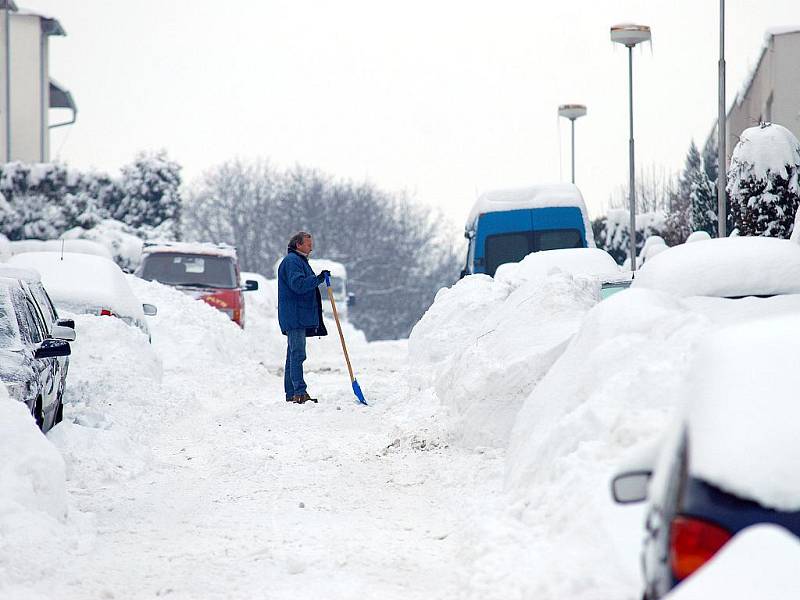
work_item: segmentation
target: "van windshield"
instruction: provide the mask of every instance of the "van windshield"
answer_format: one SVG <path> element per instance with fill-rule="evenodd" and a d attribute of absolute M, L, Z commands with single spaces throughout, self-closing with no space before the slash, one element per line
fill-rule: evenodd
<path fill-rule="evenodd" d="M 237 287 L 235 266 L 233 258 L 208 255 L 198 255 L 160 252 L 146 255 L 143 260 L 142 271 L 142 278 L 150 281 L 154 280 L 169 285 L 180 285 L 232 289 Z"/>
<path fill-rule="evenodd" d="M 578 248 L 583 246 L 583 241 L 580 231 L 576 229 L 554 229 L 550 230 L 539 230 L 531 232 L 516 232 L 487 236 L 485 244 L 485 272 L 493 277 L 497 269 L 502 264 L 520 261 L 529 254 L 536 251 L 570 248 Z"/>

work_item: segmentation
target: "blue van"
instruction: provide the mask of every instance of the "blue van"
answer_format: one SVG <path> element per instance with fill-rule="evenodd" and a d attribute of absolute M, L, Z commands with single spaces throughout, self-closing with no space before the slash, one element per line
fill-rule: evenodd
<path fill-rule="evenodd" d="M 556 184 L 487 192 L 480 196 L 473 207 L 465 228 L 465 236 L 469 241 L 466 264 L 461 276 L 478 273 L 483 273 L 493 276 L 501 264 L 520 261 L 528 254 L 542 250 L 595 247 L 585 205 L 579 189 L 574 184 Z"/>

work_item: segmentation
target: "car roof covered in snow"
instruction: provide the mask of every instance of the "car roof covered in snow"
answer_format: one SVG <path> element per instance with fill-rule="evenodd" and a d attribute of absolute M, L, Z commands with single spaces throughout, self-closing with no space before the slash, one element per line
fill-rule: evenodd
<path fill-rule="evenodd" d="M 492 212 L 499 212 L 512 210 L 554 207 L 578 207 L 583 211 L 585 221 L 587 213 L 581 192 L 575 184 L 559 183 L 561 184 L 539 185 L 517 188 L 488 191 L 480 195 L 474 204 L 469 214 L 466 224 L 467 230 L 471 230 L 474 226 L 477 219 L 481 214 Z M 585 225 L 587 233 L 592 232 L 586 221 Z"/>
<path fill-rule="evenodd" d="M 687 400 L 686 416 L 690 472 L 716 486 L 774 509 L 793 511 L 800 510 L 800 438 L 797 434 L 797 424 L 800 419 L 800 404 L 797 400 L 797 384 L 794 378 L 800 353 L 800 315 L 795 315 L 748 321 L 715 333 L 698 345 L 683 395 Z"/>
<path fill-rule="evenodd" d="M 54 240 L 32 240 L 21 240 L 9 242 L 12 254 L 18 254 L 28 252 L 61 252 L 62 248 L 66 252 L 96 255 L 111 259 L 112 257 L 108 249 L 100 243 L 88 240 L 76 239 Z"/>
<path fill-rule="evenodd" d="M 123 317 L 143 320 L 142 306 L 132 291 L 121 269 L 113 261 L 103 257 L 85 254 L 52 252 L 36 252 L 15 255 L 9 260 L 10 265 L 36 269 L 41 275 L 42 281 L 54 303 L 60 308 L 74 312 L 93 312 L 98 309 L 106 308 Z"/>
<path fill-rule="evenodd" d="M 21 280 L 30 283 L 36 283 L 41 282 L 41 276 L 37 270 L 30 268 L 14 266 L 6 264 L 0 264 L 0 277 L 11 279 Z"/>
<path fill-rule="evenodd" d="M 329 270 L 332 276 L 338 278 L 346 278 L 347 273 L 346 268 L 342 263 L 335 261 L 321 258 L 319 259 L 309 259 L 309 264 L 314 272 L 318 273 L 323 270 Z"/>
<path fill-rule="evenodd" d="M 142 249 L 142 254 L 163 253 L 198 254 L 213 256 L 227 257 L 236 259 L 236 248 L 226 244 L 222 244 L 195 242 L 155 241 L 153 242 L 146 242 Z"/>
<path fill-rule="evenodd" d="M 683 297 L 696 296 L 726 297 L 763 296 L 786 294 L 800 294 L 800 245 L 784 239 L 760 237 L 734 237 L 719 239 L 713 239 L 674 246 L 649 259 L 638 272 L 631 287 L 661 290 Z"/>

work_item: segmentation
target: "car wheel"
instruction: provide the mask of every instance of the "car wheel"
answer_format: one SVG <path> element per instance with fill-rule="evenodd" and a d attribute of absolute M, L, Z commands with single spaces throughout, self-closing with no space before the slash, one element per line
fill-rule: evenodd
<path fill-rule="evenodd" d="M 37 398 L 34 408 L 33 416 L 37 425 L 41 431 L 43 430 L 44 422 L 44 418 L 41 398 Z"/>
<path fill-rule="evenodd" d="M 55 414 L 54 421 L 54 425 L 63 422 L 63 399 L 59 397 L 58 404 Z"/>

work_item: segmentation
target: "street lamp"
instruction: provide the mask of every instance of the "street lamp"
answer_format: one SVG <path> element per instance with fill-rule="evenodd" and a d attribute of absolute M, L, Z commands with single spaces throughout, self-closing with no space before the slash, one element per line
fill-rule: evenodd
<path fill-rule="evenodd" d="M 651 40 L 651 32 L 649 26 L 629 24 L 621 24 L 611 27 L 610 33 L 611 41 L 626 46 L 629 52 L 629 114 L 630 128 L 629 151 L 629 193 L 630 215 L 630 246 L 631 270 L 636 271 L 636 239 L 635 216 L 635 197 L 634 159 L 633 112 L 633 73 L 632 50 L 637 44 Z"/>
<path fill-rule="evenodd" d="M 571 167 L 572 183 L 575 184 L 575 120 L 587 114 L 586 106 L 578 104 L 565 104 L 559 106 L 558 111 L 559 116 L 569 119 L 571 122 Z"/>

